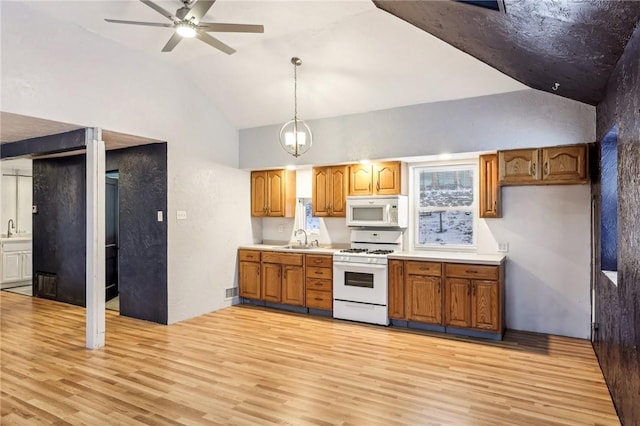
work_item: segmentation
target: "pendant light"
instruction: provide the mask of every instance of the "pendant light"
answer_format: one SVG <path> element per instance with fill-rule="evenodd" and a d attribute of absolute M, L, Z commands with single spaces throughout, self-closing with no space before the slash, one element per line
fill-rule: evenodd
<path fill-rule="evenodd" d="M 312 144 L 312 134 L 310 129 L 306 123 L 298 118 L 297 113 L 297 67 L 303 63 L 300 58 L 294 57 L 290 60 L 294 67 L 294 115 L 293 119 L 284 124 L 280 131 L 280 143 L 284 150 L 295 157 L 299 157 L 310 149 Z"/>

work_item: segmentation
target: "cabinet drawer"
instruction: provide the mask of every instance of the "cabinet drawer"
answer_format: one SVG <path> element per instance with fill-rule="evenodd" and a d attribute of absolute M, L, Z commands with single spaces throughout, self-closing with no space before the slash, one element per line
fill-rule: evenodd
<path fill-rule="evenodd" d="M 306 290 L 312 290 L 330 292 L 332 291 L 332 280 L 327 279 L 309 278 L 307 275 L 306 282 Z"/>
<path fill-rule="evenodd" d="M 332 278 L 332 269 L 330 268 L 307 266 L 306 269 L 306 278 L 319 278 L 331 280 Z"/>
<path fill-rule="evenodd" d="M 312 290 L 306 290 L 306 306 L 310 308 L 322 309 L 327 310 L 332 310 L 332 293 L 328 292 Z"/>
<path fill-rule="evenodd" d="M 288 253 L 272 252 L 262 252 L 262 261 L 266 263 L 274 263 L 290 265 L 299 266 L 303 265 L 303 254 Z"/>
<path fill-rule="evenodd" d="M 306 263 L 307 267 L 311 266 L 332 268 L 332 257 L 330 256 L 310 255 L 306 255 Z"/>
<path fill-rule="evenodd" d="M 406 266 L 407 274 L 416 275 L 441 276 L 441 263 L 433 262 L 411 261 L 407 261 Z"/>
<path fill-rule="evenodd" d="M 486 266 L 470 264 L 445 264 L 445 273 L 447 277 L 455 277 L 477 279 L 498 280 L 499 274 L 499 266 Z"/>
<path fill-rule="evenodd" d="M 242 261 L 247 261 L 260 262 L 260 258 L 261 252 L 256 250 L 239 250 L 239 260 Z"/>

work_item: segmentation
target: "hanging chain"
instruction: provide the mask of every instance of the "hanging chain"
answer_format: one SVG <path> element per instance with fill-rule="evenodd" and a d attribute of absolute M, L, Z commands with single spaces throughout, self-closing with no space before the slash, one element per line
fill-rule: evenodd
<path fill-rule="evenodd" d="M 298 65 L 294 62 L 294 121 L 297 121 L 297 69 Z"/>

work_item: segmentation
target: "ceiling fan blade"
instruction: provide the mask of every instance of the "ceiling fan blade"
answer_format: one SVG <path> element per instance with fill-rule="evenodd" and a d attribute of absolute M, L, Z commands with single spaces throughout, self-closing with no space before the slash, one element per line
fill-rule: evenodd
<path fill-rule="evenodd" d="M 218 49 L 225 53 L 230 55 L 236 52 L 236 50 L 225 44 L 215 38 L 204 32 L 198 31 L 196 35 L 197 38 L 213 47 Z"/>
<path fill-rule="evenodd" d="M 145 26 L 166 27 L 173 27 L 173 24 L 157 23 L 146 22 L 132 21 L 121 20 L 109 19 L 105 19 L 106 22 L 113 23 L 123 24 L 140 25 Z"/>
<path fill-rule="evenodd" d="M 264 33 L 264 25 L 241 24 L 219 23 L 200 23 L 198 26 L 199 29 L 209 32 L 232 32 L 255 33 Z"/>
<path fill-rule="evenodd" d="M 178 19 L 169 12 L 160 6 L 148 0 L 139 0 L 143 3 L 153 9 L 167 18 L 173 21 L 177 20 Z"/>
<path fill-rule="evenodd" d="M 185 19 L 188 20 L 194 17 L 198 21 L 205 15 L 215 2 L 215 0 L 198 0 L 195 4 L 190 10 Z"/>
<path fill-rule="evenodd" d="M 177 44 L 181 41 L 183 37 L 176 32 L 175 32 L 163 48 L 161 52 L 171 52 Z"/>

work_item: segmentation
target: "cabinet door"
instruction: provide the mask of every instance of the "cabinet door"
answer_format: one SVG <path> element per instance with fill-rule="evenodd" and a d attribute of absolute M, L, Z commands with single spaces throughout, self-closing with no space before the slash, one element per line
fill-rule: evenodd
<path fill-rule="evenodd" d="M 397 195 L 401 194 L 401 162 L 388 162 L 386 163 L 378 163 L 373 165 L 374 174 L 373 178 L 374 186 L 374 194 L 379 195 Z"/>
<path fill-rule="evenodd" d="M 349 166 L 349 195 L 372 195 L 372 167 L 370 164 L 364 165 L 363 163 Z"/>
<path fill-rule="evenodd" d="M 330 170 L 330 196 L 329 215 L 333 217 L 346 217 L 346 195 L 348 191 L 348 166 L 343 167 L 332 167 Z"/>
<path fill-rule="evenodd" d="M 587 164 L 586 166 L 587 154 L 586 145 L 581 145 L 577 146 L 570 146 L 547 148 L 542 149 L 543 166 L 542 169 L 542 180 L 548 183 L 585 183 L 587 180 Z"/>
<path fill-rule="evenodd" d="M 499 331 L 500 327 L 499 320 L 499 313 L 500 305 L 498 287 L 498 283 L 494 281 L 472 281 L 472 287 L 473 300 L 472 307 L 472 327 L 485 330 Z"/>
<path fill-rule="evenodd" d="M 303 268 L 300 266 L 283 266 L 282 291 L 282 303 L 291 305 L 304 306 L 304 298 L 305 292 Z"/>
<path fill-rule="evenodd" d="M 261 287 L 262 296 L 261 300 L 280 303 L 281 301 L 281 270 L 282 268 L 280 264 L 263 263 L 262 266 L 262 289 Z"/>
<path fill-rule="evenodd" d="M 267 216 L 267 176 L 265 171 L 251 172 L 251 215 L 255 217 Z"/>
<path fill-rule="evenodd" d="M 2 274 L 2 282 L 6 282 L 19 281 L 22 279 L 22 252 L 15 251 L 17 252 L 9 252 L 3 253 L 2 258 L 3 263 Z"/>
<path fill-rule="evenodd" d="M 471 281 L 467 279 L 451 278 L 446 278 L 445 303 L 445 325 L 449 325 L 459 327 L 471 327 Z"/>
<path fill-rule="evenodd" d="M 499 180 L 501 184 L 520 184 L 535 183 L 540 179 L 539 149 L 523 149 L 519 150 L 499 151 Z"/>
<path fill-rule="evenodd" d="M 408 275 L 406 282 L 406 289 L 407 293 L 405 297 L 406 302 L 405 307 L 407 310 L 407 319 L 434 324 L 442 324 L 442 309 L 441 280 L 439 277 Z"/>
<path fill-rule="evenodd" d="M 267 172 L 267 205 L 268 211 L 267 215 L 271 217 L 285 217 L 285 189 L 284 170 L 272 170 Z"/>
<path fill-rule="evenodd" d="M 405 320 L 404 282 L 404 277 L 403 272 L 404 261 L 400 260 L 388 260 L 388 307 L 389 317 L 393 319 L 398 319 Z"/>
<path fill-rule="evenodd" d="M 252 299 L 260 299 L 261 291 L 260 269 L 261 269 L 260 263 L 255 262 L 239 261 L 239 296 Z"/>
<path fill-rule="evenodd" d="M 33 268 L 32 263 L 32 252 L 30 251 L 24 251 L 26 252 L 22 252 L 22 279 L 27 280 L 31 280 L 33 275 L 32 272 Z"/>
<path fill-rule="evenodd" d="M 480 182 L 479 205 L 479 216 L 482 218 L 497 218 L 501 217 L 500 200 L 500 189 L 498 179 L 498 154 L 487 154 L 479 156 L 479 178 Z"/>
<path fill-rule="evenodd" d="M 313 168 L 312 175 L 312 216 L 325 217 L 329 215 L 329 195 L 327 191 L 329 179 L 328 172 L 329 174 L 329 169 L 325 167 Z"/>

